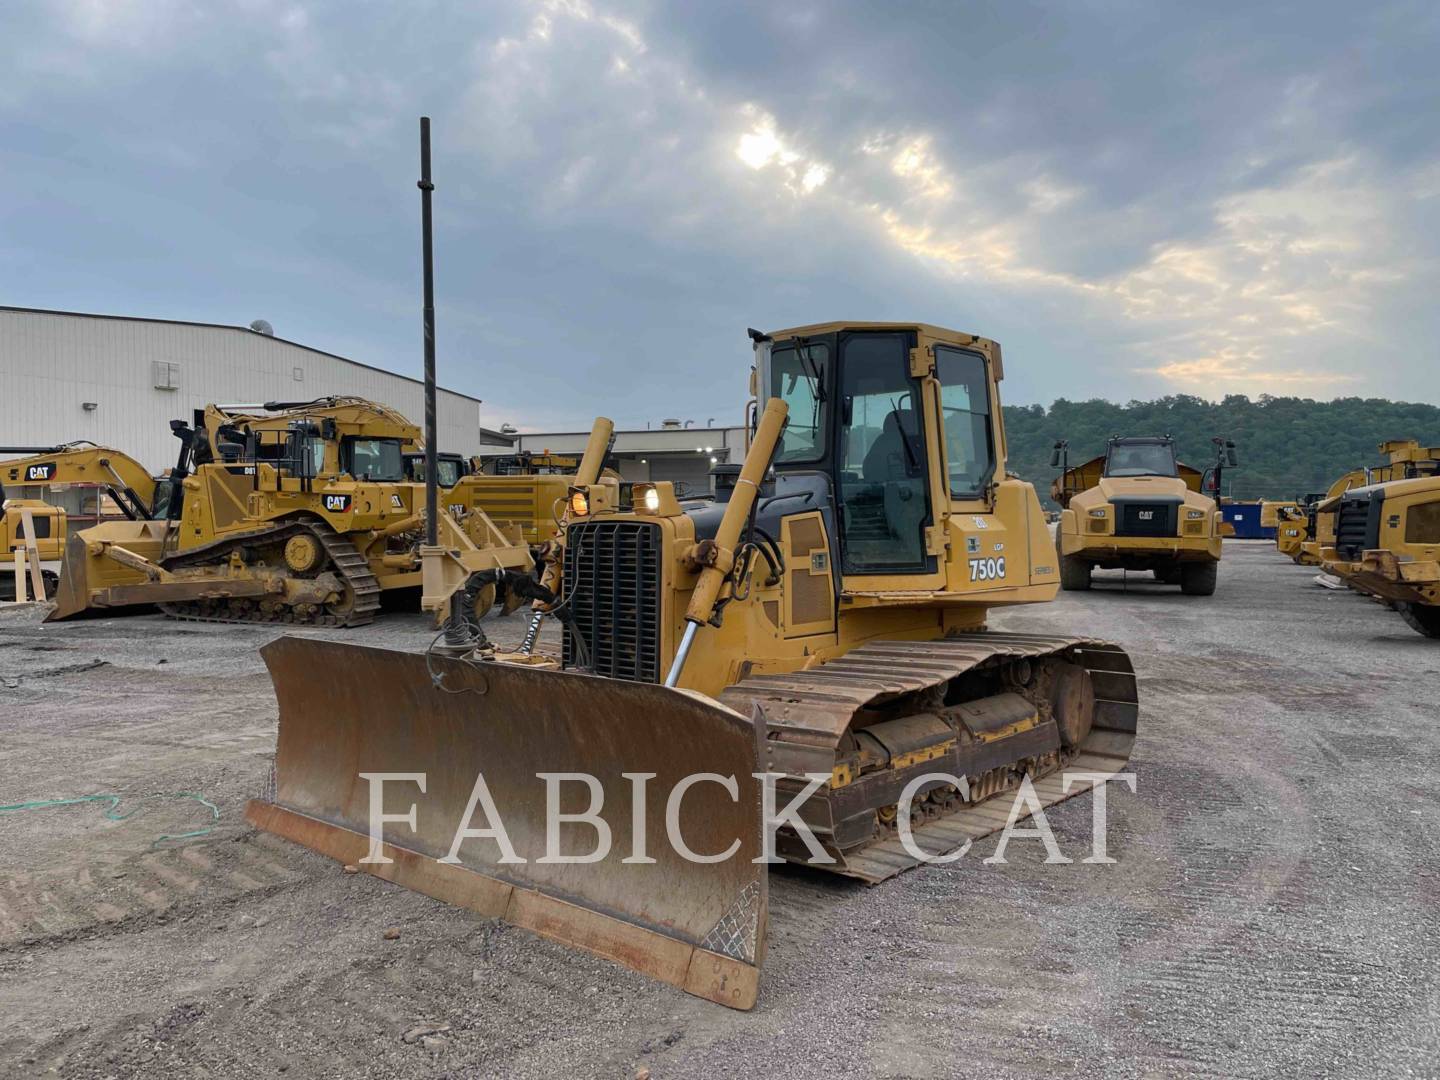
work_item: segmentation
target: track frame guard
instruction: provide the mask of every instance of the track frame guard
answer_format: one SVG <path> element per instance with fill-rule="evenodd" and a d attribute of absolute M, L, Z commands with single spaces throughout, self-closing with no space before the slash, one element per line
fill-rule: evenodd
<path fill-rule="evenodd" d="M 695 692 L 509 665 L 469 662 L 357 645 L 284 636 L 262 648 L 280 704 L 273 798 L 250 801 L 245 812 L 252 824 L 382 878 L 603 957 L 699 996 L 741 1010 L 754 1006 L 764 954 L 768 899 L 762 830 L 763 725 Z M 613 836 L 610 854 L 596 863 L 546 863 L 548 785 L 541 773 L 589 773 L 600 783 L 604 803 L 596 812 Z M 415 824 L 385 822 L 379 862 L 368 862 L 371 784 L 364 773 L 426 773 L 424 792 L 412 781 L 388 781 L 381 786 L 385 814 L 414 813 Z M 465 821 L 481 772 L 519 863 L 508 862 L 494 838 L 466 838 L 458 849 L 459 862 L 445 861 L 457 829 L 488 827 L 482 802 Z M 713 778 L 691 783 L 677 806 L 682 839 L 695 853 L 714 855 L 735 845 L 735 855 L 718 863 L 692 863 L 671 846 L 666 827 L 667 806 L 676 784 L 695 773 L 734 777 L 737 798 Z M 599 830 L 586 822 L 556 825 L 563 854 L 592 852 Z M 576 815 L 592 807 L 584 781 L 555 781 L 560 811 Z M 643 850 L 648 862 L 636 862 L 635 808 L 645 808 Z M 649 773 L 640 799 L 628 774 Z"/>

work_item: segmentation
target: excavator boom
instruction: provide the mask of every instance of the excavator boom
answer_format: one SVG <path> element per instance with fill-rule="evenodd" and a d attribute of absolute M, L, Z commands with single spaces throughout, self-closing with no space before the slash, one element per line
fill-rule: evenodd
<path fill-rule="evenodd" d="M 58 484 L 86 484 L 106 488 L 126 516 L 132 520 L 148 520 L 153 517 L 156 492 L 162 481 L 156 479 L 137 461 L 121 451 L 87 442 L 74 442 L 50 447 L 0 447 L 0 455 L 20 453 L 28 456 L 0 461 L 0 487 L 31 487 Z"/>

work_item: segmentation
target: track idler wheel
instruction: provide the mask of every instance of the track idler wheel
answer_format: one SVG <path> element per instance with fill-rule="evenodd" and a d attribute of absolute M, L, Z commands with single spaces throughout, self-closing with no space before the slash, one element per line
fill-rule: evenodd
<path fill-rule="evenodd" d="M 317 569 L 324 561 L 325 553 L 321 544 L 315 536 L 307 533 L 302 533 L 289 538 L 284 545 L 284 559 L 287 566 L 293 573 L 304 574 Z"/>

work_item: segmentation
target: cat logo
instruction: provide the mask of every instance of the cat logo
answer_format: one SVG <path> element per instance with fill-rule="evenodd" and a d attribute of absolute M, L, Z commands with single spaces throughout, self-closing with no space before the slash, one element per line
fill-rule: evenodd
<path fill-rule="evenodd" d="M 398 493 L 393 493 L 390 498 L 392 507 L 398 509 L 404 509 L 404 504 L 402 498 Z"/>
<path fill-rule="evenodd" d="M 1138 519 L 1144 521 L 1152 521 L 1154 516 L 1154 511 L 1150 510 L 1142 510 L 1138 512 Z"/>
<path fill-rule="evenodd" d="M 326 494 L 323 498 L 325 511 L 333 513 L 344 513 L 349 510 L 351 502 L 351 496 L 347 494 Z"/>
<path fill-rule="evenodd" d="M 54 462 L 26 466 L 26 482 L 43 482 L 48 481 L 53 477 L 56 466 Z"/>

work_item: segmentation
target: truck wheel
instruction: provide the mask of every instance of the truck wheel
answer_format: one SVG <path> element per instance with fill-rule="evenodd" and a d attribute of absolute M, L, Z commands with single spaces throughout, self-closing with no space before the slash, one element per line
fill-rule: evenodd
<path fill-rule="evenodd" d="M 1206 561 L 1182 564 L 1180 568 L 1180 584 L 1182 593 L 1186 595 L 1212 595 L 1216 589 L 1218 562 Z"/>
<path fill-rule="evenodd" d="M 1067 556 L 1060 552 L 1057 544 L 1057 554 L 1060 566 L 1060 576 L 1062 591 L 1080 591 L 1089 590 L 1091 586 L 1091 565 L 1073 556 Z"/>
<path fill-rule="evenodd" d="M 1431 638 L 1440 638 L 1440 607 L 1405 602 L 1395 604 L 1396 609 L 1408 625 L 1418 633 Z"/>

